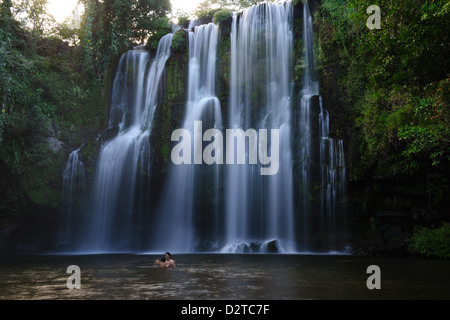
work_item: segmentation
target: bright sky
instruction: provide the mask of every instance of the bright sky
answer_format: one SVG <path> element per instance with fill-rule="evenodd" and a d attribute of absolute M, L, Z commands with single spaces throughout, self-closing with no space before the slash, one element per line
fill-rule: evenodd
<path fill-rule="evenodd" d="M 67 18 L 72 16 L 72 12 L 75 7 L 76 7 L 78 0 L 49 0 L 48 3 L 48 9 L 50 14 L 55 18 L 57 22 L 61 23 L 62 22 Z"/>
<path fill-rule="evenodd" d="M 76 7 L 78 0 L 48 0 L 48 9 L 51 15 L 59 22 L 63 22 L 67 18 L 71 16 L 74 8 Z M 170 0 L 172 4 L 173 11 L 177 13 L 177 8 L 178 9 L 184 12 L 189 13 L 195 10 L 196 8 L 203 0 Z"/>
<path fill-rule="evenodd" d="M 195 10 L 200 3 L 204 1 L 202 0 L 170 0 L 172 4 L 172 8 L 175 13 L 177 10 L 178 9 L 184 12 L 189 13 Z"/>

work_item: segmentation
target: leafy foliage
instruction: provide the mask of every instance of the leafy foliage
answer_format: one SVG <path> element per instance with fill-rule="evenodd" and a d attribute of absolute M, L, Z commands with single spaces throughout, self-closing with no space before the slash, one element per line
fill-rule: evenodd
<path fill-rule="evenodd" d="M 406 140 L 408 143 L 403 153 L 408 159 L 415 158 L 429 158 L 433 166 L 437 165 L 442 161 L 446 161 L 450 156 L 450 107 L 448 109 L 450 96 L 450 77 L 437 83 L 433 83 L 425 88 L 423 97 L 415 97 L 410 111 L 414 116 L 410 122 L 399 128 L 398 137 L 402 140 Z"/>
<path fill-rule="evenodd" d="M 231 18 L 232 16 L 233 11 L 229 9 L 221 9 L 214 14 L 213 21 L 215 24 L 219 24 L 221 22 Z"/>
<path fill-rule="evenodd" d="M 374 173 L 381 178 L 408 176 L 414 175 L 428 167 L 445 168 L 450 158 L 448 105 L 449 99 L 449 61 L 446 57 L 449 51 L 449 4 L 445 1 L 403 1 L 384 0 L 377 3 L 381 11 L 381 30 L 371 30 L 366 27 L 368 1 L 356 0 L 345 1 L 337 0 L 327 0 L 322 3 L 320 17 L 324 24 L 322 48 L 336 47 L 332 42 L 336 41 L 339 48 L 336 53 L 331 52 L 321 53 L 320 60 L 323 75 L 329 73 L 330 66 L 340 65 L 339 81 L 344 87 L 345 93 L 341 99 L 342 104 L 352 104 L 350 125 L 358 129 L 358 137 L 360 160 L 353 172 L 370 176 Z"/>
<path fill-rule="evenodd" d="M 79 146 L 88 139 L 94 140 L 105 121 L 106 89 L 116 61 L 130 46 L 166 32 L 157 24 L 162 22 L 165 28 L 168 20 L 165 14 L 170 8 L 170 1 L 109 1 L 83 0 L 86 10 L 79 28 L 69 28 L 61 24 L 56 32 L 47 28 L 52 24 L 46 10 L 46 0 L 31 0 L 17 1 L 5 0 L 0 3 L 0 192 L 2 199 L 0 206 L 0 218 L 7 216 L 13 217 L 33 210 L 38 207 L 57 208 L 59 204 L 61 185 L 61 175 L 68 152 Z M 93 145 L 88 145 L 84 150 L 94 150 Z M 143 20 L 151 20 L 151 25 Z M 69 45 L 61 40 L 70 41 Z M 92 158 L 97 153 L 91 152 Z M 90 157 L 85 157 L 88 162 Z"/>
<path fill-rule="evenodd" d="M 206 19 L 204 18 L 214 19 L 214 22 L 217 23 L 224 20 L 234 11 L 238 11 L 259 3 L 261 1 L 255 0 L 205 0 L 199 4 L 195 11 L 195 16 L 199 19 Z M 218 12 L 219 14 L 217 17 L 217 22 L 215 16 Z"/>
<path fill-rule="evenodd" d="M 442 223 L 439 227 L 435 228 L 432 227 L 416 226 L 412 234 L 408 240 L 407 245 L 410 252 L 428 257 L 448 259 L 450 258 L 450 223 Z"/>
<path fill-rule="evenodd" d="M 215 14 L 217 12 L 221 10 L 220 8 L 212 8 L 207 6 L 203 7 L 202 4 L 196 9 L 195 14 L 198 20 L 210 20 L 212 21 Z"/>
<path fill-rule="evenodd" d="M 181 29 L 176 32 L 175 33 L 172 39 L 171 48 L 173 53 L 182 52 L 188 51 L 187 50 L 187 45 L 186 36 L 187 36 L 184 30 L 182 29 Z"/>
<path fill-rule="evenodd" d="M 212 0 L 210 1 L 211 5 L 217 6 L 224 9 L 230 9 L 236 11 L 255 5 L 261 2 L 262 1 L 256 0 Z"/>
<path fill-rule="evenodd" d="M 31 36 L 31 42 L 32 50 L 36 50 L 38 40 L 44 36 L 51 34 L 51 30 L 56 24 L 54 18 L 47 12 L 47 8 L 48 0 L 15 0 L 14 12 L 15 16 L 19 17 L 20 15 L 21 24 L 24 28 L 28 28 Z"/>
<path fill-rule="evenodd" d="M 0 207 L 0 214 L 19 215 L 34 205 L 57 207 L 59 202 L 60 178 L 61 165 L 65 159 L 63 149 L 51 149 L 50 142 L 63 143 L 57 139 L 64 139 L 62 132 L 68 132 L 72 126 L 93 126 L 93 119 L 98 119 L 100 110 L 85 100 L 98 101 L 98 97 L 94 99 L 83 85 L 84 81 L 72 67 L 73 50 L 65 46 L 59 40 L 55 42 L 48 39 L 38 39 L 36 43 L 40 49 L 38 52 L 53 53 L 49 57 L 36 54 L 34 48 L 28 45 L 32 35 L 11 17 L 11 3 L 2 2 L 0 16 L 2 27 L 0 31 L 0 49 L 2 53 L 0 60 L 1 71 L 0 86 L 1 103 L 0 110 L 0 192 L 2 196 Z"/>
<path fill-rule="evenodd" d="M 108 71 L 114 66 L 121 54 L 137 44 L 143 44 L 150 41 L 150 48 L 153 48 L 155 41 L 157 43 L 162 36 L 172 30 L 167 15 L 171 8 L 170 0 L 155 1 L 151 0 L 107 0 L 100 2 L 96 0 L 83 0 L 85 11 L 80 32 L 80 42 L 83 54 L 83 59 L 82 63 L 86 71 L 100 80 L 104 79 Z"/>

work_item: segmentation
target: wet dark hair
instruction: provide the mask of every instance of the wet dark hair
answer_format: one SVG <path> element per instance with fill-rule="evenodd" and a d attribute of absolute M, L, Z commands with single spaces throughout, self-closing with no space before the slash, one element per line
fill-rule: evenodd
<path fill-rule="evenodd" d="M 166 252 L 163 256 L 164 257 L 160 260 L 163 262 L 165 262 L 166 261 L 165 256 L 167 253 L 169 255 L 169 259 L 171 257 L 171 253 L 170 252 Z"/>

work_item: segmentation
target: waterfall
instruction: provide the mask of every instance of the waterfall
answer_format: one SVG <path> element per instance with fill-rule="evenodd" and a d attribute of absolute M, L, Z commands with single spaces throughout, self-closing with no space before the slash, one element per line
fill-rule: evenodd
<path fill-rule="evenodd" d="M 160 40 L 156 55 L 147 69 L 150 58 L 150 54 L 140 46 L 123 54 L 119 62 L 118 70 L 113 85 L 109 126 L 111 130 L 117 127 L 118 133 L 114 138 L 104 143 L 101 149 L 98 162 L 94 202 L 94 215 L 91 227 L 91 233 L 88 237 L 87 250 L 100 251 L 124 251 L 136 249 L 137 245 L 136 235 L 133 230 L 134 222 L 143 218 L 138 216 L 139 212 L 135 210 L 136 190 L 141 179 L 137 179 L 138 176 L 149 176 L 150 170 L 149 166 L 150 148 L 149 137 L 151 133 L 153 116 L 157 105 L 159 85 L 166 61 L 170 55 L 170 47 L 173 34 L 167 34 Z"/>
<path fill-rule="evenodd" d="M 180 128 L 173 130 L 171 137 L 156 137 L 152 130 L 155 112 L 161 95 L 165 65 L 171 53 L 172 33 L 162 37 L 154 58 L 141 45 L 121 56 L 113 83 L 108 135 L 101 147 L 97 167 L 92 212 L 87 212 L 89 229 L 79 250 L 102 252 L 135 251 L 182 252 L 213 251 L 227 253 L 252 252 L 288 253 L 303 251 L 327 251 L 338 250 L 345 195 L 346 173 L 343 141 L 330 137 L 330 117 L 322 101 L 314 58 L 314 38 L 311 14 L 307 3 L 303 5 L 303 57 L 305 66 L 300 90 L 294 94 L 294 13 L 292 0 L 281 3 L 260 3 L 233 15 L 230 28 L 230 65 L 223 79 L 216 74 L 218 67 L 219 25 L 192 21 L 186 31 L 189 39 L 188 73 L 185 85 L 186 93 L 182 119 L 170 118 L 168 127 L 178 120 Z M 157 177 L 160 181 L 151 180 L 151 144 L 154 138 L 165 142 L 171 139 L 170 165 Z M 226 112 L 222 113 L 220 96 L 227 92 L 217 92 L 218 80 L 230 79 Z M 261 172 L 268 167 L 266 159 L 275 155 L 277 172 L 265 176 Z M 157 188 L 158 200 L 150 194 Z M 224 124 L 227 128 L 224 142 Z"/>
<path fill-rule="evenodd" d="M 295 251 L 294 242 L 292 170 L 291 135 L 291 83 L 293 39 L 292 24 L 292 3 L 289 1 L 282 4 L 266 3 L 253 6 L 243 11 L 241 16 L 233 15 L 231 34 L 231 73 L 229 111 L 229 128 L 242 128 L 246 130 L 252 128 L 279 129 L 280 141 L 279 171 L 276 175 L 260 177 L 258 165 L 249 165 L 248 153 L 245 165 L 228 165 L 226 169 L 226 224 L 225 245 L 221 252 L 260 251 L 268 241 L 275 242 L 275 251 L 284 252 Z"/>
<path fill-rule="evenodd" d="M 313 34 L 312 18 L 307 2 L 303 7 L 303 35 L 305 67 L 299 114 L 300 148 L 299 146 L 300 172 L 299 176 L 300 180 L 301 206 L 303 218 L 303 225 L 301 247 L 301 251 L 336 250 L 336 229 L 338 225 L 338 214 L 337 209 L 345 199 L 345 159 L 343 141 L 329 138 L 329 113 L 323 106 L 322 98 L 319 94 L 319 86 L 314 59 Z M 313 184 L 316 180 L 312 167 L 315 161 L 314 150 L 314 144 L 318 138 L 320 182 L 320 213 L 315 208 L 310 201 L 314 193 Z M 314 246 L 313 242 L 317 243 L 322 234 L 326 234 L 327 241 L 318 248 Z M 314 125 L 311 118 L 318 113 L 318 130 L 313 130 Z M 312 108 L 317 104 L 317 99 L 320 110 L 316 113 Z M 313 132 L 318 134 L 317 138 L 313 136 Z"/>
<path fill-rule="evenodd" d="M 76 149 L 70 153 L 66 166 L 63 172 L 63 187 L 62 202 L 65 213 L 62 219 L 61 232 L 59 238 L 59 242 L 66 245 L 73 240 L 73 227 L 72 206 L 76 199 L 77 192 L 81 186 L 82 187 L 85 182 L 86 178 L 85 168 L 81 158 L 80 149 Z"/>
<path fill-rule="evenodd" d="M 301 210 L 303 217 L 302 225 L 303 223 L 301 242 L 301 250 L 306 251 L 309 247 L 311 224 L 310 220 L 311 210 L 310 200 L 311 196 L 311 173 L 312 151 L 311 105 L 313 96 L 318 95 L 318 83 L 314 80 L 315 76 L 313 44 L 313 38 L 312 19 L 307 2 L 303 6 L 303 32 L 304 54 L 304 62 L 305 66 L 303 78 L 303 85 L 301 95 L 299 118 L 299 139 L 300 145 L 299 149 L 300 171 L 300 176 Z"/>
<path fill-rule="evenodd" d="M 207 229 L 217 230 L 217 205 L 203 214 L 208 215 L 213 214 L 210 220 L 215 224 L 196 228 L 194 222 L 200 215 L 196 190 L 215 189 L 212 196 L 218 198 L 219 173 L 220 169 L 218 165 L 209 166 L 202 163 L 202 142 L 194 141 L 191 153 L 193 157 L 193 162 L 171 166 L 164 201 L 161 208 L 161 220 L 158 225 L 160 231 L 154 244 L 155 248 L 162 251 L 169 247 L 171 251 L 186 252 L 193 251 L 199 240 L 205 238 L 200 234 Z M 188 90 L 185 116 L 183 127 L 192 137 L 196 134 L 203 136 L 203 127 L 221 129 L 222 125 L 221 107 L 219 100 L 216 96 L 216 56 L 218 40 L 218 26 L 212 23 L 195 26 L 189 30 L 189 53 Z M 201 120 L 202 127 L 194 123 Z M 218 236 L 216 231 L 213 236 Z M 209 240 L 214 242 L 214 238 Z"/>
<path fill-rule="evenodd" d="M 329 125 L 328 112 L 323 107 L 322 100 L 320 97 L 320 113 L 319 117 L 320 141 L 320 153 L 321 181 L 322 185 L 321 194 L 321 213 L 325 221 L 327 221 L 326 232 L 329 238 L 328 246 L 332 250 L 336 250 L 336 245 L 335 241 L 338 222 L 337 209 L 345 199 L 345 186 L 346 182 L 345 159 L 343 141 L 334 139 L 328 137 Z M 341 213 L 345 214 L 345 210 Z"/>

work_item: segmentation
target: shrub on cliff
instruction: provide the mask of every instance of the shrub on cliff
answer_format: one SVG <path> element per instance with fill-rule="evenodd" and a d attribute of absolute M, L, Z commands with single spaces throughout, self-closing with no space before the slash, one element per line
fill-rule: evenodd
<path fill-rule="evenodd" d="M 432 227 L 416 226 L 411 236 L 407 242 L 408 248 L 411 253 L 416 254 L 423 255 L 427 257 L 433 257 L 446 259 L 450 259 L 450 223 L 443 222 L 440 227 L 434 228 Z"/>
<path fill-rule="evenodd" d="M 222 23 L 221 22 L 231 18 L 233 13 L 233 11 L 229 9 L 220 9 L 222 10 L 218 11 L 214 14 L 213 21 L 216 24 Z"/>

